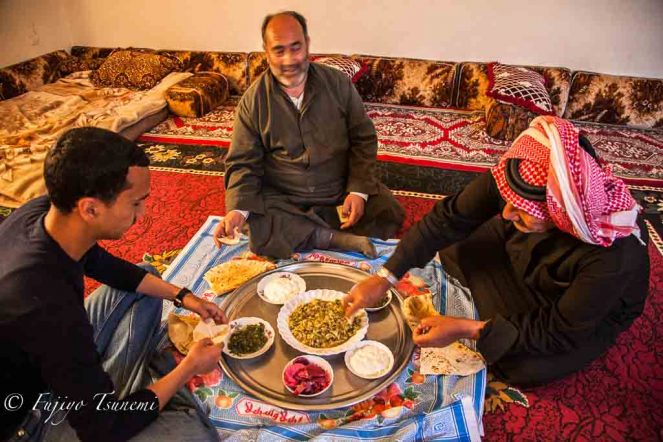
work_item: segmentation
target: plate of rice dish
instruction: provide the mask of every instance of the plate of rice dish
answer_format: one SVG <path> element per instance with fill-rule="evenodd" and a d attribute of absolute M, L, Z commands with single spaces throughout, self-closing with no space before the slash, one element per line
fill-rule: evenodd
<path fill-rule="evenodd" d="M 368 329 L 368 315 L 363 309 L 351 318 L 345 318 L 342 300 L 346 293 L 333 290 L 318 289 L 305 292 L 288 301 L 280 310 L 277 319 L 277 327 L 284 341 L 295 349 L 305 353 L 316 355 L 331 355 L 345 352 L 365 337 Z"/>

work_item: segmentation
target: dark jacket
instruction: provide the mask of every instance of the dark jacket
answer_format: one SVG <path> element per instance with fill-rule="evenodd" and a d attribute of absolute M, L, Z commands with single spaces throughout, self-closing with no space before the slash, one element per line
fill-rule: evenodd
<path fill-rule="evenodd" d="M 618 239 L 609 248 L 591 245 L 555 228 L 543 233 L 523 233 L 499 216 L 505 204 L 489 171 L 475 179 L 462 191 L 443 200 L 405 235 L 394 254 L 385 266 L 400 278 L 410 267 L 423 267 L 439 250 L 444 266 L 470 289 L 481 319 L 490 321 L 478 342 L 478 348 L 489 363 L 495 364 L 496 371 L 503 369 L 503 377 L 522 384 L 537 383 L 556 378 L 576 370 L 605 351 L 642 311 L 649 287 L 649 258 L 647 248 L 634 236 Z M 640 222 L 642 240 L 648 240 L 646 227 Z"/>
<path fill-rule="evenodd" d="M 268 70 L 259 77 L 244 94 L 238 106 L 230 150 L 226 159 L 226 211 L 237 209 L 264 215 L 263 193 L 307 198 L 314 204 L 337 201 L 344 193 L 353 192 L 375 195 L 378 191 L 376 164 L 377 138 L 373 124 L 366 114 L 361 98 L 347 76 L 335 69 L 311 62 L 305 87 L 301 112 L 299 112 Z"/>

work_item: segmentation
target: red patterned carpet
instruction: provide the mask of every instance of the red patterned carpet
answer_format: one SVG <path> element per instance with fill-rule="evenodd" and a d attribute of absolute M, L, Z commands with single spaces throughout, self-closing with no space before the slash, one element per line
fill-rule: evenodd
<path fill-rule="evenodd" d="M 548 386 L 525 391 L 530 408 L 519 405 L 519 393 L 495 382 L 488 386 L 496 389 L 488 394 L 485 418 L 487 440 L 654 440 L 662 437 L 663 417 L 659 404 L 663 402 L 663 326 L 656 321 L 663 312 L 662 257 L 650 244 L 652 260 L 651 297 L 644 314 L 620 339 L 618 344 L 607 355 L 576 375 Z M 447 194 L 460 190 L 478 172 L 490 167 L 508 147 L 507 143 L 498 142 L 486 136 L 483 113 L 458 112 L 379 105 L 367 105 L 368 112 L 378 131 L 381 179 L 391 188 L 437 194 Z M 585 124 L 583 128 L 603 159 L 611 164 L 615 173 L 627 180 L 634 195 L 644 208 L 649 226 L 662 233 L 663 185 L 663 134 L 653 134 L 635 130 L 608 129 Z M 171 118 L 141 138 L 153 152 L 152 159 L 166 167 L 223 171 L 224 148 L 228 146 L 232 130 L 234 103 L 230 103 L 199 119 Z M 433 202 L 417 197 L 400 199 L 408 206 L 408 223 L 418 219 Z"/>
<path fill-rule="evenodd" d="M 486 136 L 484 113 L 387 105 L 383 104 L 366 104 L 367 111 L 374 123 L 378 134 L 379 146 L 378 156 L 381 161 L 394 163 L 478 172 L 485 170 L 496 163 L 509 146 L 509 142 L 499 141 Z M 615 127 L 609 128 L 583 123 L 579 123 L 603 160 L 612 165 L 614 173 L 632 184 L 663 187 L 663 132 L 645 131 Z M 228 147 L 231 135 L 236 101 L 232 100 L 199 119 L 174 117 L 170 118 L 142 136 L 140 140 L 146 142 L 217 146 Z"/>
<path fill-rule="evenodd" d="M 663 437 L 663 409 L 660 405 L 663 401 L 663 325 L 660 320 L 663 315 L 663 257 L 650 244 L 650 254 L 652 261 L 651 294 L 643 314 L 630 329 L 619 337 L 618 343 L 604 356 L 579 373 L 547 386 L 523 391 L 529 404 L 528 408 L 513 401 L 519 396 L 511 391 L 495 391 L 488 398 L 484 422 L 487 440 L 563 440 L 586 441 L 656 440 Z M 201 175 L 185 173 L 155 171 L 152 175 L 152 193 L 147 202 L 147 214 L 130 230 L 122 241 L 106 242 L 105 246 L 113 252 L 137 262 L 146 251 L 154 253 L 181 248 L 200 226 L 208 214 L 223 214 L 223 182 L 220 176 Z M 406 229 L 429 210 L 436 201 L 426 196 L 400 192 L 397 196 L 407 211 Z M 492 383 L 489 387 L 499 390 L 499 383 Z"/>
<path fill-rule="evenodd" d="M 579 373 L 546 386 L 521 392 L 498 382 L 491 382 L 488 386 L 484 423 L 487 440 L 561 440 L 586 441 L 663 440 L 663 305 L 663 256 L 657 250 L 663 251 L 663 244 L 656 232 L 663 232 L 663 135 L 653 135 L 634 130 L 622 131 L 585 125 L 602 158 L 609 160 L 617 174 L 626 178 L 634 195 L 641 204 L 655 241 L 649 247 L 651 262 L 650 295 L 643 314 L 618 340 L 617 344 L 605 355 Z M 140 138 L 153 162 L 152 189 L 145 216 L 120 240 L 104 243 L 112 252 L 132 261 L 139 261 L 145 252 L 155 254 L 183 247 L 209 214 L 224 214 L 223 161 L 231 132 L 234 107 L 232 103 L 217 109 L 200 120 L 171 118 Z M 369 112 L 380 134 L 380 177 L 389 187 L 413 192 L 398 192 L 397 197 L 407 210 L 406 229 L 430 209 L 439 197 L 424 194 L 447 194 L 459 190 L 479 171 L 491 166 L 507 147 L 485 137 L 483 119 L 480 114 L 451 112 L 377 105 L 368 105 Z M 10 212 L 0 207 L 0 220 Z M 86 286 L 88 293 L 95 285 L 88 282 Z"/>
<path fill-rule="evenodd" d="M 580 372 L 546 386 L 523 391 L 529 402 L 529 409 L 512 403 L 503 410 L 484 414 L 484 423 L 486 430 L 486 440 L 494 441 L 515 440 L 532 441 L 536 440 L 545 441 L 561 440 L 568 441 L 624 441 L 628 440 L 647 441 L 663 440 L 663 326 L 661 319 L 663 312 L 663 258 L 650 243 L 649 247 L 651 263 L 650 295 L 643 313 L 628 330 L 620 335 L 616 344 L 607 353 Z"/>

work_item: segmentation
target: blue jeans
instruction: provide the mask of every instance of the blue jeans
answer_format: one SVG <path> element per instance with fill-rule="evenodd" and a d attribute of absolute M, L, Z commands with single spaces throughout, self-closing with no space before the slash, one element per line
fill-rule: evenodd
<path fill-rule="evenodd" d="M 104 369 L 112 379 L 118 397 L 122 398 L 151 384 L 174 368 L 176 363 L 169 351 L 156 348 L 164 333 L 159 332 L 162 312 L 162 300 L 141 294 L 124 292 L 102 285 L 85 300 L 85 307 L 94 332 L 94 338 Z M 182 387 L 155 420 L 131 440 L 140 441 L 201 441 L 218 440 L 218 434 L 204 411 L 188 389 Z M 56 425 L 44 424 L 43 418 L 37 414 L 27 417 L 24 427 L 32 436 L 20 440 L 67 441 L 78 440 L 73 430 L 66 421 Z M 146 263 L 140 265 L 151 273 L 158 275 L 154 268 Z"/>

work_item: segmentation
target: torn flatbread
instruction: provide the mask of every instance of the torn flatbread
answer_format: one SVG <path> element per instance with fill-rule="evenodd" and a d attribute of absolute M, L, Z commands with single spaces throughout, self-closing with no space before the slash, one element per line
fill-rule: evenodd
<path fill-rule="evenodd" d="M 339 220 L 341 223 L 342 224 L 348 221 L 349 220 L 349 216 L 344 215 L 343 212 L 343 205 L 340 205 L 336 207 L 336 208 L 339 219 Z"/>
<path fill-rule="evenodd" d="M 219 242 L 226 245 L 234 245 L 239 244 L 241 238 L 241 234 L 239 230 L 240 229 L 236 227 L 233 232 L 232 236 L 224 236 L 218 237 Z"/>
<path fill-rule="evenodd" d="M 171 312 L 168 317 L 168 335 L 171 341 L 178 351 L 183 354 L 187 354 L 194 343 L 205 338 L 211 338 L 214 344 L 218 344 L 224 341 L 225 337 L 229 331 L 229 326 L 225 324 L 216 325 L 212 319 L 202 322 L 197 314 L 191 315 L 181 315 Z"/>
<path fill-rule="evenodd" d="M 423 318 L 439 315 L 432 302 L 432 294 L 426 294 L 424 295 L 417 295 L 406 298 L 402 301 L 402 310 L 406 320 L 413 331 L 419 324 Z"/>
<path fill-rule="evenodd" d="M 232 260 L 216 266 L 209 270 L 204 276 L 212 291 L 218 295 L 223 294 L 240 286 L 245 282 L 262 273 L 276 268 L 274 264 L 269 262 L 247 259 Z"/>
<path fill-rule="evenodd" d="M 229 331 L 229 324 L 216 324 L 213 319 L 208 319 L 204 321 L 200 321 L 193 330 L 192 335 L 194 343 L 206 338 L 210 338 L 212 342 L 218 345 L 219 343 L 223 342 L 225 337 Z"/>
<path fill-rule="evenodd" d="M 434 375 L 450 375 L 467 376 L 478 372 L 485 367 L 485 362 L 481 354 L 472 350 L 459 342 L 455 342 L 443 348 L 435 347 L 427 347 L 421 348 L 420 361 L 420 373 L 425 375 L 429 374 Z"/>
<path fill-rule="evenodd" d="M 178 351 L 183 354 L 187 354 L 191 345 L 193 344 L 193 331 L 200 321 L 200 317 L 197 315 L 179 315 L 171 312 L 168 316 L 168 335 L 171 341 Z"/>

